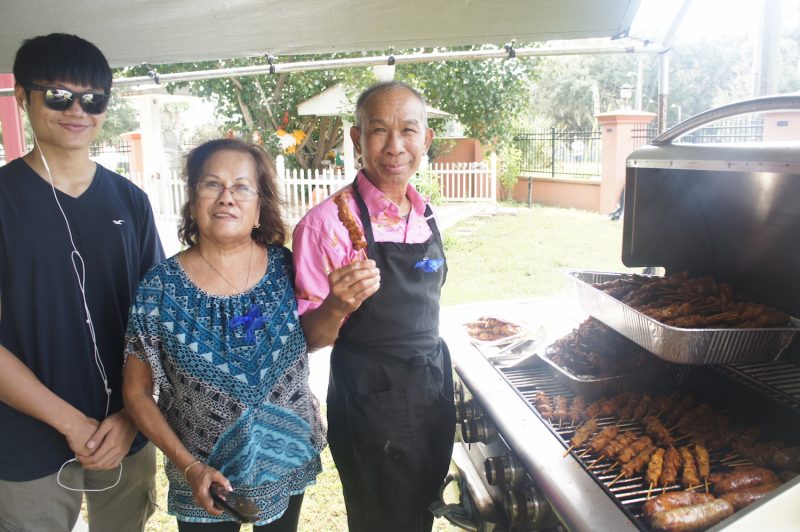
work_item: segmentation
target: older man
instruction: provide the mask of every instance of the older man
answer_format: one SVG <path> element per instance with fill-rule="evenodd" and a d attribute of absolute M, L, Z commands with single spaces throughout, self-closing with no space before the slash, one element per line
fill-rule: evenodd
<path fill-rule="evenodd" d="M 439 336 L 439 298 L 447 271 L 441 237 L 428 202 L 409 184 L 432 140 L 434 132 L 428 127 L 425 102 L 417 92 L 403 83 L 387 82 L 368 88 L 357 101 L 354 126 L 350 132 L 364 167 L 352 184 L 339 191 L 366 241 L 366 260 L 352 241 L 353 236 L 339 219 L 339 209 L 331 197 L 308 213 L 295 229 L 293 240 L 297 295 L 304 328 L 311 350 L 333 343 L 328 400 L 329 444 L 341 478 L 351 531 L 430 531 L 433 517 L 426 508 L 434 499 L 446 473 L 452 449 L 455 422 L 450 358 L 445 344 Z"/>

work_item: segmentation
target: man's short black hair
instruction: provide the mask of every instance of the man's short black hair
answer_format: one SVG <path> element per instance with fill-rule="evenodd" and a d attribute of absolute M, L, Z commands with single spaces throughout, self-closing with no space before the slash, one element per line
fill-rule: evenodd
<path fill-rule="evenodd" d="M 106 93 L 110 93 L 112 81 L 112 72 L 104 55 L 95 45 L 75 35 L 60 33 L 53 33 L 45 36 L 40 36 L 25 40 L 17 52 L 13 68 L 16 83 L 26 88 L 32 82 L 49 83 L 60 81 L 104 89 Z"/>
<path fill-rule="evenodd" d="M 354 116 L 355 122 L 355 126 L 361 128 L 362 126 L 362 119 L 361 112 L 366 103 L 371 96 L 388 91 L 397 90 L 406 90 L 412 93 L 422 104 L 423 112 L 422 111 L 423 126 L 428 127 L 427 116 L 427 105 L 422 95 L 415 89 L 406 83 L 393 80 L 381 82 L 372 85 L 362 92 L 357 101 Z"/>

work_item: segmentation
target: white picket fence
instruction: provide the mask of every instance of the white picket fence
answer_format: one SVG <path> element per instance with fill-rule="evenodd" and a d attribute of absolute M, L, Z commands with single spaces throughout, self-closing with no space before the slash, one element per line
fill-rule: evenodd
<path fill-rule="evenodd" d="M 443 200 L 447 201 L 480 202 L 495 202 L 497 189 L 497 156 L 494 152 L 490 154 L 489 161 L 465 163 L 436 163 L 429 165 L 429 170 L 437 175 Z"/>

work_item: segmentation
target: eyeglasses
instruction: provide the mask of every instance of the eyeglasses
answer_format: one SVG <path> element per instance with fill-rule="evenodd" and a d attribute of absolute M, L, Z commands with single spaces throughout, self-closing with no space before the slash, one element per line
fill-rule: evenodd
<path fill-rule="evenodd" d="M 77 99 L 82 110 L 89 114 L 97 115 L 105 112 L 109 102 L 110 94 L 91 92 L 76 92 L 61 88 L 40 85 L 32 83 L 25 87 L 27 91 L 35 90 L 44 92 L 44 102 L 46 107 L 52 110 L 59 111 L 65 111 L 71 107 L 75 99 Z"/>
<path fill-rule="evenodd" d="M 242 183 L 226 186 L 217 181 L 209 180 L 198 183 L 195 188 L 199 197 L 205 199 L 216 199 L 221 195 L 224 190 L 229 190 L 234 200 L 242 202 L 246 202 L 254 200 L 258 195 L 258 191 L 250 185 Z"/>

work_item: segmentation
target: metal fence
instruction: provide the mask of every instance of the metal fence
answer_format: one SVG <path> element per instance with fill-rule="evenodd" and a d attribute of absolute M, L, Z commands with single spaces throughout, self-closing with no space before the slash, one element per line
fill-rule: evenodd
<path fill-rule="evenodd" d="M 588 130 L 571 131 L 552 128 L 548 130 L 537 130 L 517 133 L 514 137 L 515 146 L 522 152 L 521 172 L 558 177 L 600 178 L 601 170 L 601 132 Z"/>
<path fill-rule="evenodd" d="M 122 140 L 112 143 L 98 143 L 90 145 L 89 154 L 91 159 L 105 167 L 122 175 L 129 176 L 130 172 L 130 160 L 129 160 L 131 149 L 128 143 Z"/>
<path fill-rule="evenodd" d="M 712 124 L 690 132 L 676 139 L 677 143 L 691 144 L 760 142 L 764 141 L 764 124 L 762 115 L 751 115 L 753 116 L 721 120 Z M 632 133 L 635 149 L 651 142 L 658 134 L 656 126 L 651 124 L 644 128 L 635 128 Z"/>

